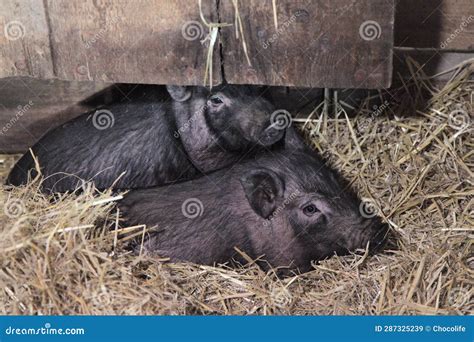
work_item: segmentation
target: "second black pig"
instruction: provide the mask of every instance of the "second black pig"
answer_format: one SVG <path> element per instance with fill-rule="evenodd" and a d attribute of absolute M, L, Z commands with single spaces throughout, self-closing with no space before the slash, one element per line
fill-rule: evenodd
<path fill-rule="evenodd" d="M 260 90 L 255 87 L 223 85 L 210 90 L 204 87 L 167 86 L 172 101 L 154 101 L 146 100 L 115 104 L 83 115 L 47 133 L 32 148 L 32 152 L 38 159 L 44 179 L 42 184 L 45 191 L 62 192 L 75 190 L 82 180 L 93 181 L 99 189 L 113 186 L 117 189 L 124 189 L 154 186 L 194 178 L 201 174 L 221 168 L 238 160 L 256 145 L 269 146 L 280 140 L 284 133 L 269 122 L 275 107 L 260 94 Z M 6 182 L 11 185 L 21 185 L 26 183 L 30 174 L 35 175 L 35 162 L 29 151 L 15 165 Z"/>
<path fill-rule="evenodd" d="M 328 168 L 318 156 L 304 147 L 298 138 L 290 136 L 295 131 L 289 130 L 286 140 L 287 148 L 278 152 L 264 154 L 235 165 L 231 168 L 215 172 L 203 178 L 164 187 L 131 191 L 119 204 L 127 223 L 131 225 L 145 224 L 153 228 L 143 247 L 147 252 L 169 258 L 173 261 L 189 261 L 201 264 L 225 263 L 236 256 L 235 246 L 253 258 L 261 257 L 274 267 L 286 267 L 304 272 L 310 269 L 312 260 L 320 260 L 335 254 L 342 255 L 359 248 L 364 249 L 369 242 L 372 249 L 379 247 L 385 239 L 387 230 L 378 217 L 365 216 L 358 199 L 339 179 L 335 172 Z"/>

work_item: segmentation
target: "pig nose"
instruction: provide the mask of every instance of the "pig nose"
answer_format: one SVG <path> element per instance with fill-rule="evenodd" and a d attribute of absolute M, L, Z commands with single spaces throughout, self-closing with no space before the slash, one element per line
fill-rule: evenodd
<path fill-rule="evenodd" d="M 279 141 L 283 137 L 284 133 L 284 129 L 280 129 L 276 128 L 272 125 L 268 127 L 260 134 L 259 140 L 258 138 L 260 144 L 264 146 L 269 146 Z"/>
<path fill-rule="evenodd" d="M 385 245 L 387 241 L 387 237 L 389 229 L 389 228 L 388 224 L 379 224 L 377 229 L 376 227 L 376 229 L 374 234 L 370 240 L 370 254 L 374 254 L 381 250 Z"/>

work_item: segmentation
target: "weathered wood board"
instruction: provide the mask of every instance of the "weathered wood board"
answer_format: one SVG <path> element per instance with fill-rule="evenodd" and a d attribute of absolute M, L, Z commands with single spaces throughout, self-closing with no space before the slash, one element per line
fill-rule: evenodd
<path fill-rule="evenodd" d="M 31 5 L 5 9 L 8 20 L 27 21 L 28 16 L 39 12 L 38 23 L 24 24 L 26 29 L 23 36 L 16 41 L 5 41 L 2 45 L 7 47 L 8 55 L 0 60 L 0 77 L 23 75 L 58 78 L 68 80 L 96 80 L 108 82 L 171 84 L 203 84 L 208 50 L 208 28 L 201 18 L 198 0 L 117 0 L 88 0 L 80 1 L 58 0 L 26 0 Z M 238 0 L 240 16 L 253 68 L 246 67 L 246 59 L 242 52 L 241 39 L 236 39 L 235 9 L 231 0 L 202 0 L 202 16 L 208 23 L 227 22 L 232 26 L 221 27 L 214 50 L 213 67 L 214 83 L 222 83 L 221 64 L 228 74 L 230 83 L 332 87 L 384 87 L 390 84 L 393 19 L 394 13 L 393 0 L 276 0 L 276 12 L 281 28 L 274 30 L 272 0 Z M 31 49 L 31 35 L 33 31 L 42 45 L 36 49 L 45 59 L 39 71 L 20 70 L 12 57 L 21 49 Z M 267 48 L 261 46 L 265 39 L 269 41 Z M 362 24 L 367 26 L 367 31 L 361 31 Z M 270 42 L 275 33 L 279 38 Z M 365 40 L 361 33 L 370 35 Z M 225 42 L 220 45 L 221 37 Z M 358 20 L 347 20 L 354 17 Z"/>
<path fill-rule="evenodd" d="M 31 146 L 47 131 L 61 124 L 90 109 L 79 102 L 106 88 L 108 85 L 98 82 L 75 82 L 52 80 L 40 80 L 24 77 L 0 78 L 0 153 L 24 152 Z"/>
<path fill-rule="evenodd" d="M 395 46 L 404 47 L 429 48 L 434 48 L 450 50 L 474 50 L 474 0 L 398 0 L 397 6 L 395 26 Z"/>
<path fill-rule="evenodd" d="M 53 64 L 49 39 L 49 31 L 45 12 L 42 1 L 36 0 L 27 0 L 17 1 L 1 0 L 0 5 L 0 77 L 17 76 L 31 76 L 41 78 L 49 78 L 54 77 Z"/>
<path fill-rule="evenodd" d="M 201 43 L 209 31 L 201 21 L 197 0 L 117 0 L 88 0 L 76 2 L 65 0 L 11 0 L 0 3 L 0 77 L 27 76 L 73 80 L 99 80 L 113 82 L 203 84 L 207 47 Z M 381 35 L 369 45 L 362 45 L 357 36 L 357 23 L 362 19 L 375 21 L 381 25 L 391 25 L 384 19 L 390 15 L 390 10 L 381 8 L 392 4 L 392 0 L 314 0 L 276 0 L 277 16 L 279 27 L 275 30 L 271 0 L 239 0 L 238 4 L 252 67 L 247 66 L 241 39 L 235 39 L 235 9 L 231 0 L 203 0 L 203 15 L 210 22 L 230 22 L 232 26 L 219 29 L 224 41 L 222 48 L 224 68 L 229 82 L 331 87 L 368 87 L 368 83 L 387 83 L 388 78 L 370 77 L 362 85 L 359 79 L 364 79 L 370 64 L 379 62 L 391 28 L 381 27 Z M 449 51 L 474 51 L 474 2 L 470 0 L 398 0 L 395 21 L 395 47 L 433 48 Z M 217 44 L 214 50 L 214 82 L 221 82 L 219 48 Z"/>
<path fill-rule="evenodd" d="M 179 84 L 203 84 L 208 47 L 202 42 L 208 33 L 208 28 L 201 22 L 198 2 L 185 0 L 166 1 L 158 0 L 90 0 L 80 1 L 58 0 L 28 0 L 27 2 L 13 1 L 11 6 L 1 10 L 5 21 L 17 23 L 24 30 L 20 38 L 13 40 L 4 39 L 1 43 L 0 56 L 0 77 L 27 75 L 44 78 L 55 77 L 66 80 L 89 80 L 111 82 Z M 202 15 L 210 22 L 217 22 L 216 0 L 202 0 Z M 214 83 L 221 83 L 219 52 L 217 48 L 213 66 Z M 29 64 L 41 64 L 34 68 L 29 68 Z M 43 56 L 44 61 L 37 56 Z"/>
<path fill-rule="evenodd" d="M 55 67 L 55 74 L 62 79 L 87 80 L 99 80 L 109 82 L 189 84 L 203 84 L 207 49 L 201 42 L 209 31 L 200 22 L 198 1 L 152 1 L 148 0 L 92 1 L 47 0 L 47 8 L 51 29 L 51 37 Z M 204 0 L 202 9 L 204 17 L 211 21 L 218 21 L 214 0 Z M 214 61 L 214 82 L 221 82 L 219 63 L 217 57 Z"/>
<path fill-rule="evenodd" d="M 278 1 L 276 6 L 278 29 L 274 24 L 274 14 L 271 0 L 249 0 L 239 3 L 239 11 L 251 66 L 247 64 L 242 42 L 242 37 L 236 38 L 235 27 L 221 30 L 223 49 L 223 61 L 225 76 L 228 82 L 240 84 L 246 83 L 257 84 L 344 88 L 378 88 L 389 87 L 391 80 L 394 12 L 394 0 L 314 0 Z M 220 7 L 221 22 L 234 23 L 235 10 L 232 1 L 222 1 Z"/>

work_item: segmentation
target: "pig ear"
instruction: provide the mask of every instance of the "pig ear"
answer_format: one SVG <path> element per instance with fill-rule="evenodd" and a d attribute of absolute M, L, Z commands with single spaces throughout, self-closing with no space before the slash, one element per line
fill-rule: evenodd
<path fill-rule="evenodd" d="M 302 151 L 306 150 L 308 147 L 301 136 L 296 130 L 294 127 L 291 126 L 286 129 L 284 143 L 285 141 L 285 150 L 294 151 L 298 151 L 296 150 Z"/>
<path fill-rule="evenodd" d="M 191 91 L 189 87 L 183 86 L 171 85 L 167 85 L 166 88 L 168 92 L 173 99 L 174 100 L 178 102 L 183 102 L 188 100 L 191 96 Z"/>
<path fill-rule="evenodd" d="M 240 181 L 244 190 L 247 199 L 251 207 L 257 214 L 266 219 L 273 213 L 276 208 L 279 199 L 283 198 L 284 192 L 284 182 L 276 173 L 268 169 L 261 168 L 263 169 L 252 170 L 248 172 L 241 177 Z"/>

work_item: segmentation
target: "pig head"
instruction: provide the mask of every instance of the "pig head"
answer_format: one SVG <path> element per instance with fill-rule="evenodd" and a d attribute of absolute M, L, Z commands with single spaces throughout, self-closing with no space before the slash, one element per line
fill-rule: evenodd
<path fill-rule="evenodd" d="M 311 269 L 311 260 L 320 260 L 336 254 L 342 255 L 369 246 L 373 249 L 379 247 L 385 239 L 387 230 L 378 217 L 369 217 L 360 210 L 360 201 L 337 175 L 315 153 L 303 146 L 293 134 L 288 134 L 287 143 L 292 145 L 281 151 L 262 154 L 253 159 L 213 173 L 206 177 L 166 187 L 131 191 L 119 205 L 128 224 L 145 224 L 154 228 L 144 245 L 146 251 L 170 258 L 174 261 L 189 261 L 202 264 L 210 264 L 227 262 L 236 256 L 235 246 L 253 258 L 264 260 L 263 266 L 282 267 L 303 272 Z"/>

